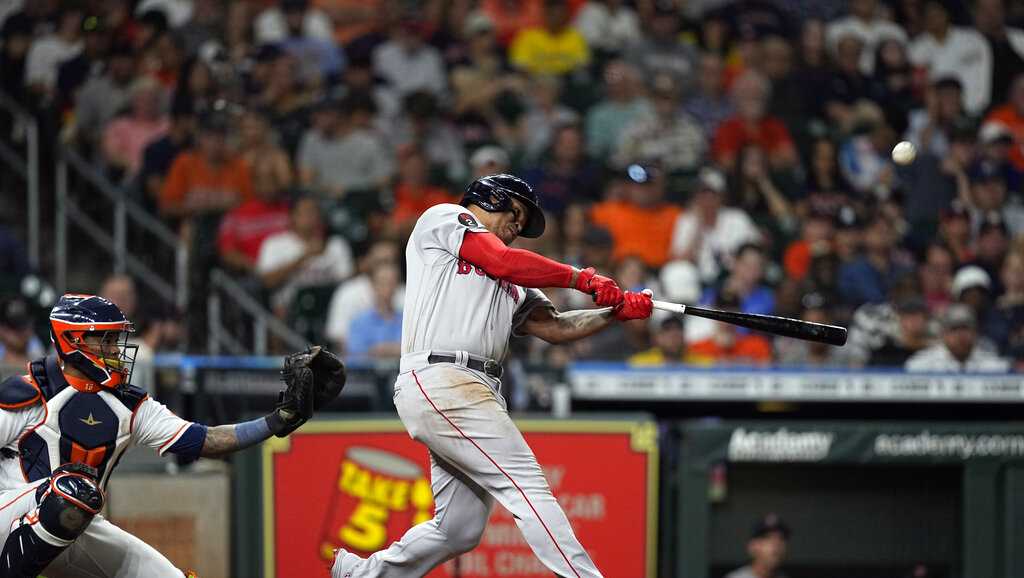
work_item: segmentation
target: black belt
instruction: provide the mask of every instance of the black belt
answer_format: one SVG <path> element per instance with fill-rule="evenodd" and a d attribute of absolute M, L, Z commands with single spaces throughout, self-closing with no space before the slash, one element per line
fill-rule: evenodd
<path fill-rule="evenodd" d="M 465 366 L 471 369 L 482 372 L 489 376 L 496 378 L 500 378 L 503 372 L 503 368 L 497 361 L 490 359 L 484 361 L 477 359 L 469 358 Z M 456 363 L 457 359 L 453 356 L 430 354 L 427 359 L 428 363 L 432 364 L 441 363 Z"/>

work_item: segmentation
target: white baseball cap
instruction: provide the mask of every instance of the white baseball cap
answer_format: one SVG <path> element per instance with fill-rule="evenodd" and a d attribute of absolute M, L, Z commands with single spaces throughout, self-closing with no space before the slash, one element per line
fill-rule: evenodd
<path fill-rule="evenodd" d="M 975 265 L 971 265 L 960 268 L 956 273 L 952 282 L 952 291 L 954 298 L 959 299 L 964 291 L 970 288 L 979 287 L 986 289 L 991 289 L 991 281 L 990 277 L 986 271 L 980 267 Z"/>

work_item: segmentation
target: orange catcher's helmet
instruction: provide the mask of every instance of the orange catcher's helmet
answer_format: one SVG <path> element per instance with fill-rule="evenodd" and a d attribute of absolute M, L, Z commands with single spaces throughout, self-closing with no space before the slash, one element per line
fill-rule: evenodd
<path fill-rule="evenodd" d="M 128 343 L 129 335 L 134 332 L 134 326 L 117 306 L 107 299 L 94 295 L 64 294 L 52 310 L 49 317 L 51 338 L 59 356 L 66 366 L 70 366 L 84 374 L 86 378 L 104 387 L 114 389 L 121 385 L 130 383 L 131 374 L 138 346 Z"/>

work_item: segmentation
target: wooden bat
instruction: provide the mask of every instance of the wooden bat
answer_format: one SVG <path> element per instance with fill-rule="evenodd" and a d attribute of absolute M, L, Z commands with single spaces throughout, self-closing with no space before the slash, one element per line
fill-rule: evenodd
<path fill-rule="evenodd" d="M 795 319 L 768 315 L 718 310 L 679 304 L 663 301 L 653 300 L 653 308 L 679 314 L 690 315 L 727 323 L 771 334 L 840 346 L 845 345 L 847 338 L 847 329 L 843 327 L 817 323 Z"/>

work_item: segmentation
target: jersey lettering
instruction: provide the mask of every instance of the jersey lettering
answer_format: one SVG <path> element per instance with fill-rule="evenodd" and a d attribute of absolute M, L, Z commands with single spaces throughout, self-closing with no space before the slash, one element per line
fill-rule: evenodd
<path fill-rule="evenodd" d="M 485 276 L 498 283 L 499 288 L 509 295 L 513 299 L 514 303 L 518 304 L 520 297 L 517 286 L 510 282 L 505 280 L 497 279 L 493 276 L 487 274 L 485 270 L 472 264 L 465 260 L 460 258 L 457 262 L 456 274 L 461 275 L 467 275 L 472 272 L 479 276 Z"/>

